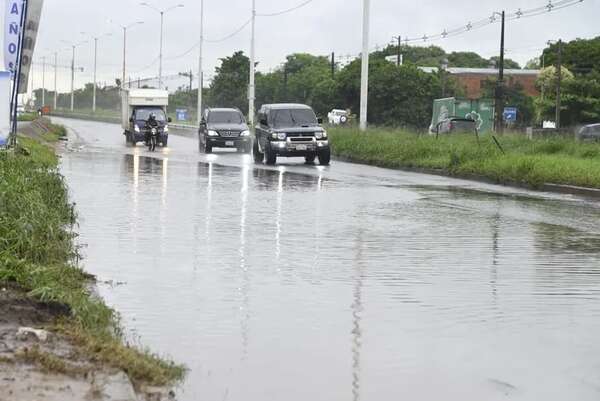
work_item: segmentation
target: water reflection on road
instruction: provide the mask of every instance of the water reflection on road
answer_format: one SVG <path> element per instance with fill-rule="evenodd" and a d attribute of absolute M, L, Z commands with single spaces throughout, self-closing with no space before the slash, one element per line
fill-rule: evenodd
<path fill-rule="evenodd" d="M 595 204 L 562 196 L 538 196 L 437 178 L 336 163 L 331 169 L 287 163 L 275 168 L 255 167 L 246 155 L 196 155 L 193 140 L 174 137 L 170 151 L 151 155 L 142 148 L 130 149 L 97 136 L 93 123 L 70 122 L 86 147 L 63 156 L 62 168 L 81 215 L 81 241 L 86 244 L 86 268 L 104 281 L 126 283 L 120 286 L 100 285 L 101 295 L 123 314 L 124 325 L 147 346 L 185 362 L 191 371 L 178 396 L 182 400 L 354 400 L 373 401 L 405 399 L 418 400 L 597 400 L 600 395 L 600 249 L 600 210 Z"/>

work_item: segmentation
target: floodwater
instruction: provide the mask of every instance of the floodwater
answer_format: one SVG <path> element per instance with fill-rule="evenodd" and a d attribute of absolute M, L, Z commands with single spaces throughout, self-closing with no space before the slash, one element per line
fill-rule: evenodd
<path fill-rule="evenodd" d="M 570 196 L 554 195 L 336 162 L 330 167 L 306 166 L 290 159 L 275 167 L 255 166 L 248 156 L 225 153 L 208 156 L 198 153 L 195 139 L 172 136 L 169 148 L 150 155 L 144 147 L 127 148 L 118 126 L 71 120 L 61 121 L 74 130 L 61 166 L 79 211 L 85 268 L 100 278 L 99 293 L 121 313 L 129 337 L 185 364 L 190 369 L 186 382 L 177 390 L 178 400 L 285 401 L 490 400 L 598 401 L 600 394 L 600 211 L 597 203 Z"/>

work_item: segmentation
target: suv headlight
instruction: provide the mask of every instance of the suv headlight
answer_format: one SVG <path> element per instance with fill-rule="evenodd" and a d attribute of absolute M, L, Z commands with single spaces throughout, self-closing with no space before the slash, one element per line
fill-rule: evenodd
<path fill-rule="evenodd" d="M 134 126 L 134 131 L 138 133 L 140 132 L 140 128 L 137 124 L 135 125 Z"/>
<path fill-rule="evenodd" d="M 320 131 L 315 133 L 315 138 L 319 140 L 328 138 L 327 137 L 327 132 L 325 131 Z"/>
<path fill-rule="evenodd" d="M 240 135 L 242 137 L 246 137 L 250 136 L 250 131 L 248 130 L 244 130 L 246 131 L 242 131 Z"/>
<path fill-rule="evenodd" d="M 287 134 L 285 133 L 278 133 L 277 135 L 277 139 L 282 141 L 287 139 Z"/>
<path fill-rule="evenodd" d="M 208 132 L 208 136 L 214 137 L 219 136 L 218 132 L 213 130 L 209 130 Z"/>
<path fill-rule="evenodd" d="M 169 127 L 165 125 L 163 129 L 164 134 L 165 133 L 168 133 L 169 131 Z"/>

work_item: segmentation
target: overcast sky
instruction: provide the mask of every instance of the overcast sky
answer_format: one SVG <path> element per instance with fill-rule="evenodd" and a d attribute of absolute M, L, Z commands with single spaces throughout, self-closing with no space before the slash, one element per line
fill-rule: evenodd
<path fill-rule="evenodd" d="M 157 57 L 159 52 L 159 14 L 133 0 L 45 0 L 38 44 L 36 50 L 36 62 L 44 55 L 50 57 L 59 50 L 59 65 L 70 65 L 70 48 L 65 42 L 77 42 L 111 31 L 113 36 L 101 39 L 99 46 L 99 80 L 114 83 L 114 79 L 121 76 L 122 52 L 122 31 L 110 19 L 124 25 L 140 20 L 146 23 L 132 29 L 128 36 L 128 74 L 135 78 L 158 76 L 158 62 L 147 68 Z M 288 53 L 301 52 L 324 55 L 335 51 L 337 55 L 359 54 L 361 45 L 362 0 L 314 0 L 310 5 L 285 15 L 257 18 L 256 52 L 260 70 L 266 71 L 279 65 Z M 485 17 L 502 8 L 509 12 L 546 5 L 547 0 L 443 0 L 402 1 L 398 0 L 372 0 L 371 49 L 385 45 L 396 35 L 413 37 L 438 33 Z M 546 41 L 553 39 L 589 38 L 600 34 L 600 0 L 586 0 L 578 5 L 524 20 L 508 22 L 506 40 L 507 56 L 523 64 L 540 53 Z M 191 69 L 197 72 L 198 52 L 196 48 L 186 56 L 174 59 L 194 46 L 199 40 L 200 0 L 146 0 L 158 7 L 167 8 L 180 3 L 185 5 L 168 13 L 165 18 L 164 74 L 168 75 Z M 210 40 L 223 38 L 248 20 L 251 10 L 251 0 L 205 0 L 205 37 Z M 426 44 L 439 45 L 449 51 L 476 51 L 486 58 L 499 54 L 499 26 L 495 24 L 460 36 Z M 220 59 L 238 50 L 248 52 L 250 41 L 250 25 L 224 43 L 205 43 L 205 76 L 209 79 Z M 93 41 L 78 48 L 76 64 L 85 68 L 85 72 L 77 76 L 77 87 L 92 80 Z M 258 13 L 272 13 L 295 6 L 305 0 L 256 0 Z M 65 91 L 69 85 L 70 70 L 62 67 L 59 71 L 59 90 Z M 34 68 L 35 87 L 41 86 L 41 69 L 39 65 Z M 53 70 L 48 68 L 46 76 L 48 87 L 52 87 Z"/>

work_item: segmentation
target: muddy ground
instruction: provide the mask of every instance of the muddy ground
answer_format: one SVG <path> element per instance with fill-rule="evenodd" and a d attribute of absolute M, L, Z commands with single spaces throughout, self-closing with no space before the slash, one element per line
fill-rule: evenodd
<path fill-rule="evenodd" d="M 152 388 L 136 389 L 124 372 L 104 367 L 84 357 L 61 335 L 49 330 L 47 340 L 42 340 L 36 334 L 18 335 L 19 330 L 25 328 L 48 330 L 56 320 L 68 312 L 59 305 L 48 305 L 31 300 L 21 290 L 0 285 L 0 401 L 61 401 L 104 400 L 119 401 L 172 400 L 175 396 L 164 389 Z"/>

